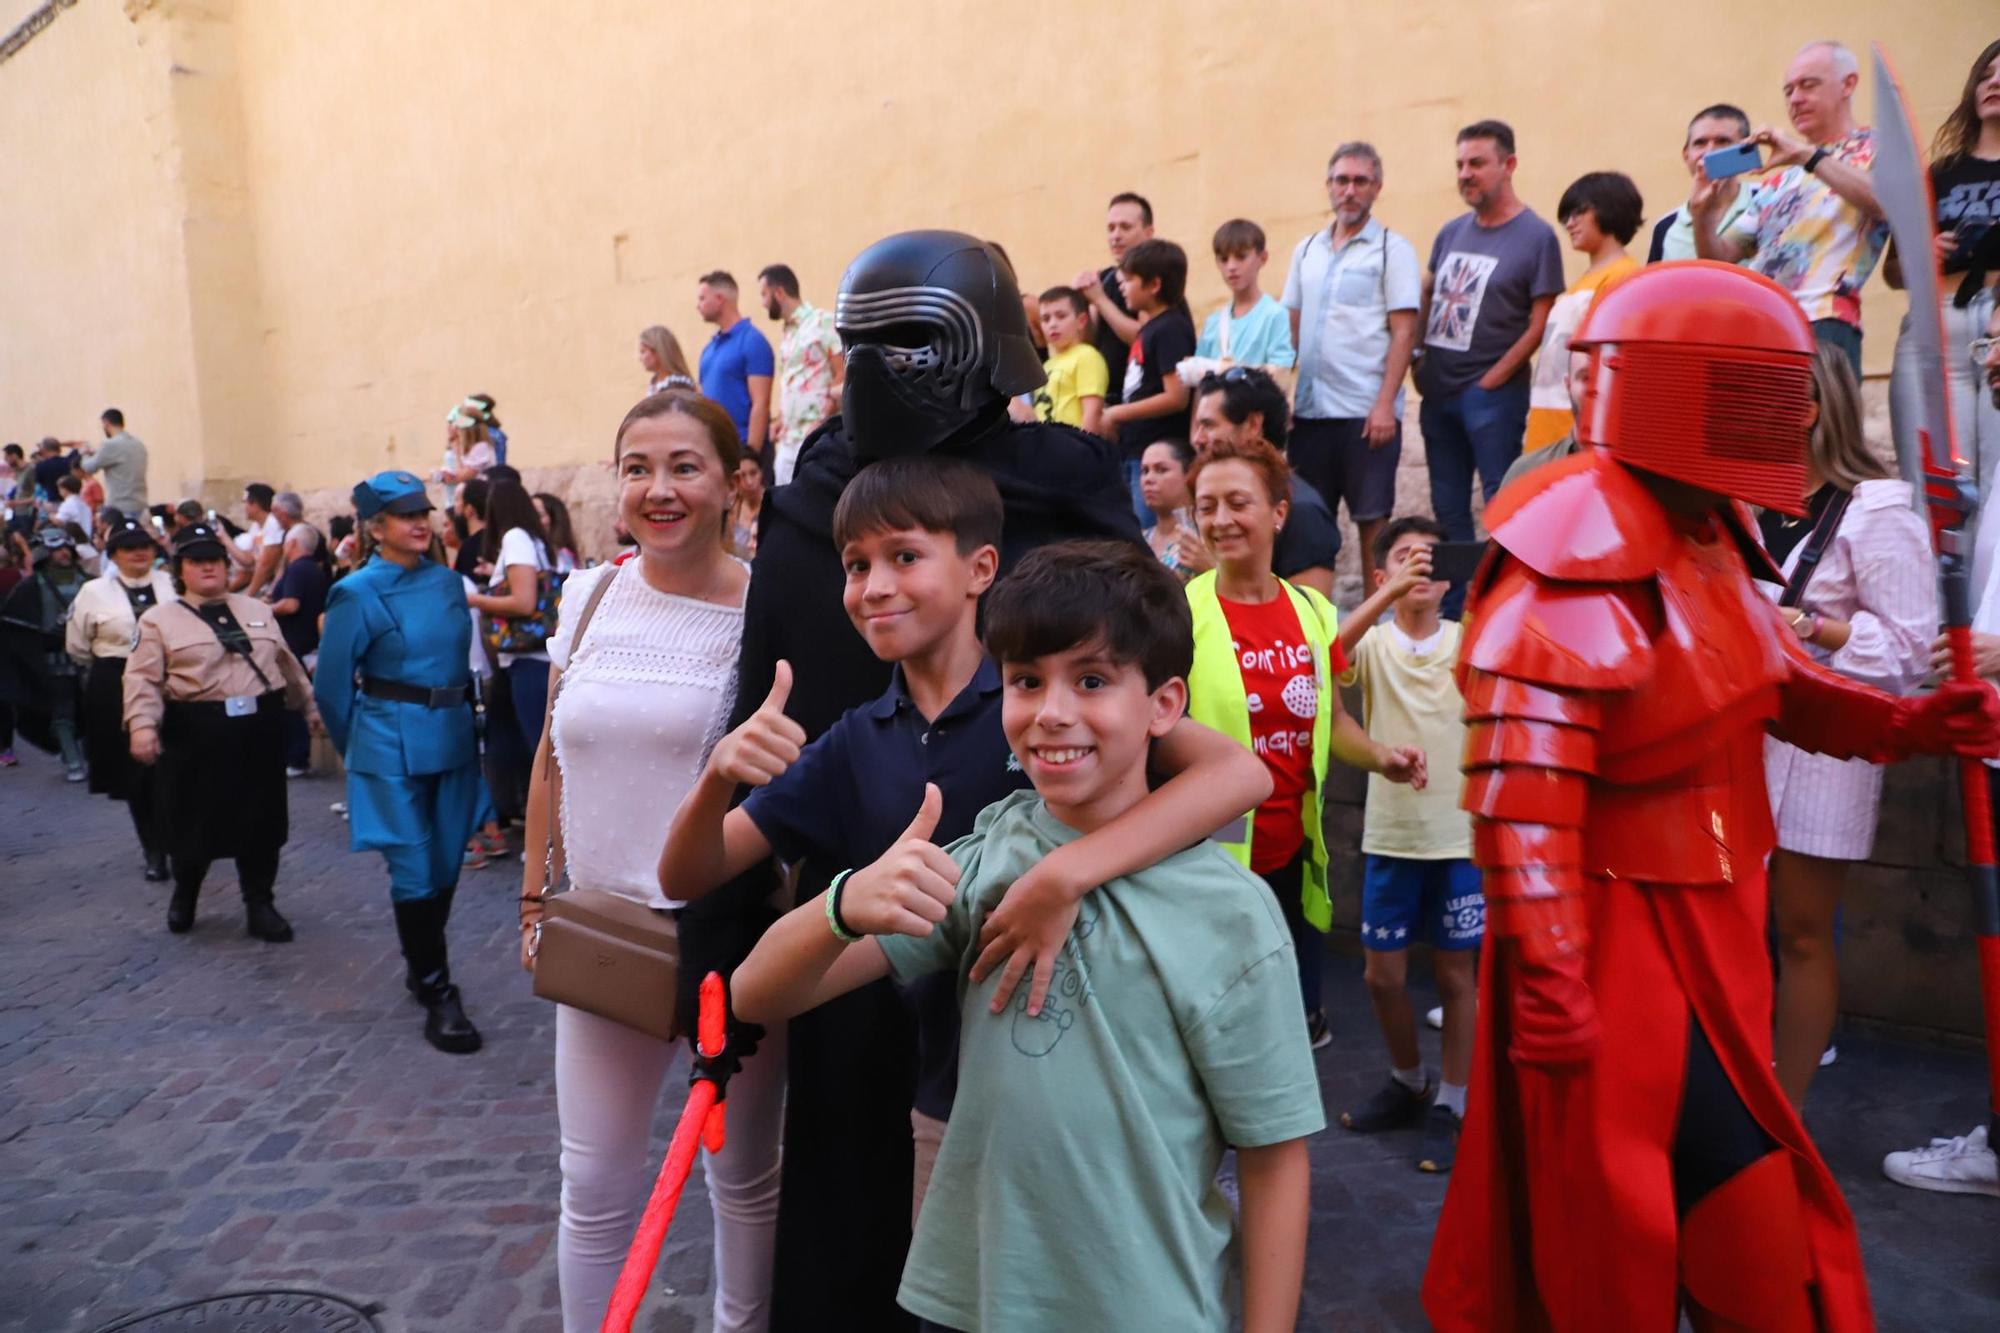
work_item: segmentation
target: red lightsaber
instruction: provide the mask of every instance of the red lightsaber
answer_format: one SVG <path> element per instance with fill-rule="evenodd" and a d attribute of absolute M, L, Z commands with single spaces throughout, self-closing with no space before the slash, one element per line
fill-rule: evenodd
<path fill-rule="evenodd" d="M 1978 509 L 1979 498 L 1967 462 L 1957 449 L 1946 380 L 1944 339 L 1939 296 L 1941 277 L 1935 255 L 1934 202 L 1903 93 L 1879 44 L 1873 45 L 1877 154 L 1871 175 L 1877 199 L 1890 225 L 1909 298 L 1909 333 L 1920 369 L 1917 413 L 1923 486 L 1938 554 L 1944 626 L 1952 657 L 1952 680 L 1977 681 L 1971 637 L 1970 551 L 1964 524 Z M 1989 1075 L 1989 1139 L 2000 1144 L 2000 873 L 1996 873 L 1994 832 L 1985 765 L 1979 759 L 1960 759 L 1959 770 L 1970 885 L 1973 890 Z M 1914 470 L 1917 459 L 1903 459 L 1906 475 Z M 1987 519 L 2000 523 L 2000 510 Z"/>
<path fill-rule="evenodd" d="M 720 1063 L 726 1049 L 726 1008 L 723 980 L 713 971 L 702 980 L 699 995 L 697 1059 L 689 1095 L 616 1285 L 600 1333 L 628 1333 L 646 1292 L 691 1168 L 698 1141 L 712 1153 L 724 1147 L 727 1070 Z"/>

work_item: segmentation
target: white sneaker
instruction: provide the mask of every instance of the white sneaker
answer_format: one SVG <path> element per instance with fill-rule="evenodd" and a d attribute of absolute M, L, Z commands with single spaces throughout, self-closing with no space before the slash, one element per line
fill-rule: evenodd
<path fill-rule="evenodd" d="M 287 779 L 298 779 L 307 777 L 311 771 L 307 768 L 303 767 L 294 767 L 288 766 L 285 771 Z"/>
<path fill-rule="evenodd" d="M 1890 1180 L 1909 1187 L 1940 1192 L 2000 1196 L 2000 1163 L 1988 1142 L 1987 1128 L 1982 1125 L 1968 1134 L 1952 1138 L 1933 1138 L 1929 1147 L 1889 1153 L 1883 1161 L 1883 1172 Z"/>
<path fill-rule="evenodd" d="M 1838 1056 L 1836 1044 L 1829 1042 L 1819 1058 L 1818 1065 L 1822 1068 L 1828 1067 L 1836 1063 Z"/>
<path fill-rule="evenodd" d="M 1443 1010 L 1441 1005 L 1429 1009 L 1425 1015 L 1425 1023 L 1434 1030 L 1441 1030 L 1443 1026 Z"/>

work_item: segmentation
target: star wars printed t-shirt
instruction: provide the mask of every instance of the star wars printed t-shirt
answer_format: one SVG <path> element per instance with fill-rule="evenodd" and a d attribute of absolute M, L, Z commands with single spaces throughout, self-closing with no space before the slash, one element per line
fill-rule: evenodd
<path fill-rule="evenodd" d="M 1312 740 L 1319 701 L 1312 655 L 1289 597 L 1281 593 L 1266 603 L 1244 603 L 1218 598 L 1229 629 L 1248 704 L 1252 749 L 1265 764 L 1273 780 L 1273 793 L 1254 813 L 1250 869 L 1264 875 L 1286 867 L 1304 843 L 1303 796 L 1313 785 Z M 1329 675 L 1337 675 L 1348 668 L 1336 640 Z"/>
<path fill-rule="evenodd" d="M 970 982 L 981 927 L 1015 879 L 1079 833 L 1058 821 L 1033 791 L 1024 790 L 986 808 L 968 836 L 944 848 L 962 870 L 956 898 L 929 937 L 874 936 L 899 982 L 941 972 L 957 980 L 961 1022 L 960 1090 L 910 1247 L 898 1299 L 904 1310 L 956 1330 L 1143 1330 L 1147 1333 L 1223 1333 L 1231 1323 L 1232 1208 L 1215 1181 L 1224 1148 L 1274 1145 L 1315 1133 L 1326 1123 L 1298 992 L 1296 958 L 1275 897 L 1214 842 L 1204 841 L 1087 894 L 1056 963 L 1043 1012 L 1029 1017 L 1024 986 L 1001 1014 L 989 1012 L 1000 974 Z"/>

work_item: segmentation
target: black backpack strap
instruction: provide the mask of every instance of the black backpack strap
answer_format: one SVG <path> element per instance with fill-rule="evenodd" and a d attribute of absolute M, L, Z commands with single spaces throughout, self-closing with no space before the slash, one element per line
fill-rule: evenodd
<path fill-rule="evenodd" d="M 1852 491 L 1837 491 L 1801 549 L 1794 571 L 1777 604 L 1786 608 L 1795 608 L 1801 604 L 1807 585 L 1837 530 L 1852 497 Z"/>

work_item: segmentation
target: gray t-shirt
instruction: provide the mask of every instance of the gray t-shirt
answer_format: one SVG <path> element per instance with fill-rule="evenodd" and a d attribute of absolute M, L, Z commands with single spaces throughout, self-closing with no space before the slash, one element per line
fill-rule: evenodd
<path fill-rule="evenodd" d="M 1439 231 L 1428 262 L 1433 277 L 1431 304 L 1415 381 L 1425 397 L 1448 397 L 1473 385 L 1527 330 L 1534 300 L 1560 295 L 1564 288 L 1561 252 L 1553 230 L 1531 209 L 1525 209 L 1500 227 L 1480 227 L 1471 212 L 1452 220 Z M 1525 379 L 1531 371 L 1525 358 L 1516 379 Z"/>
<path fill-rule="evenodd" d="M 86 473 L 101 473 L 106 494 L 105 503 L 129 517 L 138 516 L 147 508 L 147 451 L 144 443 L 128 433 L 122 431 L 106 439 L 91 455 L 82 458 L 80 466 Z"/>
<path fill-rule="evenodd" d="M 900 982 L 949 969 L 960 978 L 961 1045 L 958 1095 L 923 1206 L 897 1298 L 907 1311 L 954 1329 L 1144 1329 L 1156 1333 L 1228 1329 L 1227 1272 L 1233 1250 L 1231 1210 L 1214 1181 L 1225 1146 L 1262 1146 L 1304 1137 L 1325 1126 L 1299 995 L 1296 958 L 1276 902 L 1267 887 L 1213 843 L 1200 843 L 1137 874 L 1104 884 L 1084 899 L 1039 1019 L 1027 1016 L 1025 986 L 1001 1016 L 988 1011 L 999 974 L 976 986 L 967 979 L 982 921 L 1016 877 L 1078 833 L 1056 820 L 1032 790 L 988 806 L 969 835 L 946 848 L 963 872 L 949 915 L 929 937 L 877 936 Z"/>

